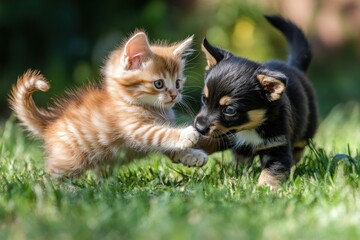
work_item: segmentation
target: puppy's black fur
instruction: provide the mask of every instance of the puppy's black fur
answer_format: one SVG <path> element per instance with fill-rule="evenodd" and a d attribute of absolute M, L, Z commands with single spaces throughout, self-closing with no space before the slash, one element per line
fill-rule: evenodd
<path fill-rule="evenodd" d="M 202 99 L 203 105 L 194 122 L 196 129 L 203 135 L 212 138 L 220 138 L 221 141 L 212 141 L 212 143 L 221 142 L 221 146 L 209 146 L 212 144 L 202 144 L 204 149 L 210 153 L 214 151 L 229 148 L 233 149 L 236 162 L 251 159 L 258 154 L 262 164 L 262 170 L 259 180 L 259 184 L 266 184 L 276 188 L 278 184 L 290 171 L 291 166 L 301 159 L 302 153 L 309 139 L 313 137 L 317 128 L 318 120 L 318 111 L 314 91 L 305 74 L 311 60 L 311 51 L 308 43 L 303 33 L 296 25 L 277 16 L 265 17 L 270 23 L 284 34 L 290 45 L 290 53 L 287 63 L 275 60 L 261 64 L 244 58 L 238 57 L 227 51 L 210 45 L 205 38 L 202 47 L 207 59 L 208 64 L 205 76 L 205 84 Z"/>

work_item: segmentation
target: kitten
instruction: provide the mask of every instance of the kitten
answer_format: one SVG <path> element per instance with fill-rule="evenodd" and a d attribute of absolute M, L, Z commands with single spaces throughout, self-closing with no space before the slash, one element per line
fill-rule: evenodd
<path fill-rule="evenodd" d="M 202 99 L 203 105 L 193 124 L 202 135 L 212 138 L 212 142 L 201 141 L 200 147 L 205 149 L 210 153 L 214 151 L 232 148 L 236 163 L 251 160 L 258 154 L 261 160 L 262 169 L 258 183 L 276 188 L 289 172 L 291 167 L 301 159 L 305 147 L 316 131 L 318 120 L 318 109 L 313 88 L 305 74 L 311 59 L 311 51 L 308 43 L 303 33 L 297 26 L 279 17 L 266 17 L 269 22 L 284 34 L 290 45 L 290 55 L 287 63 L 274 60 L 260 64 L 244 58 L 238 57 L 227 51 L 210 45 L 205 38 L 202 47 L 207 59 L 207 70 L 205 76 L 205 84 Z M 218 141 L 224 145 L 216 145 Z"/>
<path fill-rule="evenodd" d="M 173 123 L 175 116 L 172 107 L 181 100 L 185 78 L 183 74 L 186 56 L 189 52 L 193 37 L 188 38 L 182 42 L 170 45 L 164 43 L 150 45 L 147 36 L 144 32 L 140 31 L 134 34 L 120 47 L 111 53 L 103 69 L 103 81 L 99 87 L 88 86 L 68 94 L 64 99 L 57 101 L 50 109 L 39 109 L 35 104 L 31 96 L 33 92 L 39 90 L 44 92 L 49 89 L 49 84 L 39 72 L 30 70 L 20 77 L 12 89 L 10 96 L 10 106 L 25 127 L 35 135 L 43 139 L 46 158 L 46 171 L 53 177 L 60 177 L 64 175 L 77 176 L 99 163 L 112 163 L 118 151 L 123 150 L 128 152 L 128 157 L 135 156 L 155 150 L 163 152 L 175 162 L 180 162 L 186 165 L 196 165 L 200 166 L 206 163 L 208 157 L 203 151 L 190 148 L 198 141 L 199 133 L 191 126 L 184 128 L 174 128 Z"/>

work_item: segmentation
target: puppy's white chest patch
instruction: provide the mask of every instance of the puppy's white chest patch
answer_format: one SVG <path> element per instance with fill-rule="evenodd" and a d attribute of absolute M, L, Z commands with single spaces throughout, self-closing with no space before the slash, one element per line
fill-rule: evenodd
<path fill-rule="evenodd" d="M 244 130 L 235 134 L 236 136 L 236 147 L 245 146 L 245 145 L 250 146 L 254 148 L 254 150 L 262 150 L 274 147 L 285 145 L 287 142 L 286 137 L 283 135 L 270 138 L 263 138 L 255 131 L 257 130 Z"/>
<path fill-rule="evenodd" d="M 236 145 L 238 146 L 247 145 L 256 146 L 260 145 L 264 143 L 264 139 L 262 139 L 258 133 L 254 130 L 243 130 L 243 131 L 236 133 Z"/>

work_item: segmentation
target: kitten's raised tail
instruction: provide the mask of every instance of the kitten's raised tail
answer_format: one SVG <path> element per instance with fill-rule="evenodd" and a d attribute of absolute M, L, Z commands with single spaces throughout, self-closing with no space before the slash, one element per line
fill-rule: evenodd
<path fill-rule="evenodd" d="M 38 136 L 42 136 L 43 131 L 48 122 L 54 118 L 52 114 L 43 109 L 39 109 L 35 104 L 32 97 L 32 93 L 39 90 L 45 92 L 49 89 L 49 85 L 45 78 L 37 71 L 29 70 L 22 75 L 22 76 L 18 78 L 17 82 L 12 88 L 11 92 L 9 96 L 9 100 L 10 106 L 22 123 L 29 131 Z"/>
<path fill-rule="evenodd" d="M 282 17 L 276 16 L 264 16 L 274 27 L 278 29 L 284 34 L 290 45 L 290 51 L 288 59 L 288 64 L 297 68 L 305 73 L 311 61 L 312 57 L 311 49 L 309 44 L 304 34 L 301 29 L 299 29 L 296 25 L 289 21 L 284 20 Z"/>

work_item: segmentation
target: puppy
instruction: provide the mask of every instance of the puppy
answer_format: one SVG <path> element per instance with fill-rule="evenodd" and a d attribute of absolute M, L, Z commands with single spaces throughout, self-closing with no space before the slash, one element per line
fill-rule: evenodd
<path fill-rule="evenodd" d="M 194 121 L 195 128 L 206 138 L 210 139 L 207 143 L 203 140 L 200 146 L 210 153 L 220 150 L 232 148 L 235 163 L 252 160 L 256 154 L 260 156 L 262 170 L 258 181 L 259 185 L 268 185 L 272 188 L 277 188 L 280 182 L 284 180 L 289 173 L 292 166 L 301 159 L 305 147 L 316 132 L 318 121 L 318 109 L 313 87 L 305 75 L 312 57 L 310 47 L 303 33 L 296 25 L 277 16 L 266 16 L 267 20 L 284 34 L 290 45 L 290 54 L 287 62 L 272 60 L 262 64 L 240 57 L 235 56 L 230 52 L 213 46 L 205 39 L 203 40 L 202 49 L 205 54 L 207 62 L 201 109 Z"/>

